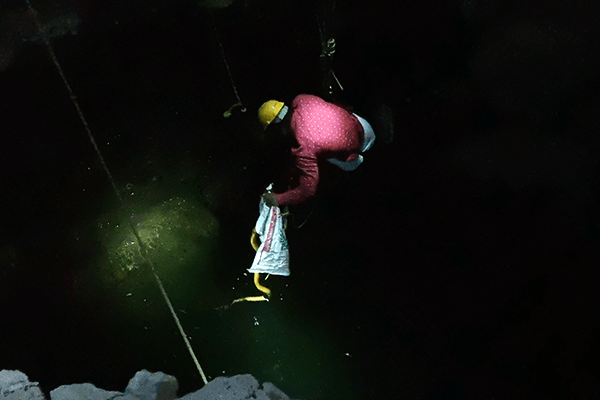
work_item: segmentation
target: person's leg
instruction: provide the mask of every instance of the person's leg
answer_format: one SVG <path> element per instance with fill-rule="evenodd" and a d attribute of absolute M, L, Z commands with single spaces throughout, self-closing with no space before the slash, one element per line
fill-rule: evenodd
<path fill-rule="evenodd" d="M 370 149 L 375 141 L 375 135 L 373 129 L 368 121 L 356 114 L 354 114 L 362 125 L 364 132 L 364 141 L 362 146 L 360 150 L 361 153 L 365 152 Z M 362 163 L 364 159 L 362 155 L 358 155 L 356 159 L 352 161 L 348 161 L 344 162 L 333 158 L 328 159 L 329 162 L 333 164 L 346 171 L 353 171 L 359 167 Z"/>
<path fill-rule="evenodd" d="M 375 136 L 374 131 L 370 123 L 363 118 L 356 114 L 354 114 L 357 118 L 363 127 L 364 133 L 364 142 L 362 147 L 360 151 L 361 153 L 365 152 L 371 148 L 375 141 Z"/>
<path fill-rule="evenodd" d="M 337 166 L 345 171 L 352 171 L 356 169 L 363 162 L 363 158 L 360 154 L 355 160 L 351 161 L 345 161 L 347 162 L 342 161 L 332 158 L 328 159 L 329 162 Z"/>

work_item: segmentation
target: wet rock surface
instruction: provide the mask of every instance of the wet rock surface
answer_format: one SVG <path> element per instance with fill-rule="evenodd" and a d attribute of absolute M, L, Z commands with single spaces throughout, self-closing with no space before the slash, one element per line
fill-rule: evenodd
<path fill-rule="evenodd" d="M 102 390 L 89 383 L 63 385 L 49 392 L 51 400 L 71 400 L 75 399 L 98 400 L 171 400 L 178 399 L 177 395 L 178 383 L 175 377 L 159 372 L 153 373 L 143 370 L 137 372 L 131 380 L 124 392 Z M 207 400 L 211 399 L 236 400 L 256 399 L 261 400 L 289 400 L 288 396 L 271 383 L 267 382 L 261 385 L 251 374 L 228 377 L 218 377 L 199 390 L 181 397 L 182 400 Z M 0 373 L 0 393 L 3 399 L 14 400 L 46 400 L 38 382 L 30 382 L 28 376 L 21 371 L 3 370 Z"/>

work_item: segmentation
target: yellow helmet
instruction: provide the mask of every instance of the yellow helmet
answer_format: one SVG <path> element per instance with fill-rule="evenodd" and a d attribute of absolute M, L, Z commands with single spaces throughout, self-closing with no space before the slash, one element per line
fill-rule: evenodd
<path fill-rule="evenodd" d="M 258 112 L 258 117 L 265 130 L 268 127 L 278 115 L 284 106 L 284 103 L 276 100 L 269 100 L 261 105 Z"/>

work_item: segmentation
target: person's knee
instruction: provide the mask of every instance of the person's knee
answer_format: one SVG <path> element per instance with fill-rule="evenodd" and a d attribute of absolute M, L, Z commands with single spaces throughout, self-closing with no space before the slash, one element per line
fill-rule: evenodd
<path fill-rule="evenodd" d="M 345 161 L 347 162 L 342 161 L 332 158 L 328 159 L 329 162 L 337 166 L 343 170 L 346 171 L 353 171 L 359 167 L 362 163 L 364 159 L 361 155 L 358 155 L 356 159 L 351 161 Z"/>
<path fill-rule="evenodd" d="M 356 116 L 363 128 L 364 135 L 364 139 L 362 147 L 360 153 L 365 152 L 371 148 L 375 141 L 375 134 L 373 129 L 371 125 L 368 121 L 356 114 L 353 114 Z"/>

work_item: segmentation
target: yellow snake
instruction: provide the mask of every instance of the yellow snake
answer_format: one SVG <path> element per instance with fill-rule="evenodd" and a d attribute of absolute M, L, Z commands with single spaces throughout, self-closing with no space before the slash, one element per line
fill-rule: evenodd
<path fill-rule="evenodd" d="M 250 296 L 234 300 L 231 304 L 244 301 L 258 302 L 259 301 L 268 301 L 271 294 L 270 289 L 260 284 L 259 279 L 259 273 L 254 273 L 254 283 L 258 290 L 259 290 L 265 294 L 261 296 Z M 254 250 L 257 251 L 260 245 L 260 240 L 254 228 L 251 235 L 250 242 Z"/>

